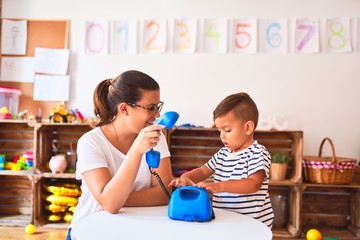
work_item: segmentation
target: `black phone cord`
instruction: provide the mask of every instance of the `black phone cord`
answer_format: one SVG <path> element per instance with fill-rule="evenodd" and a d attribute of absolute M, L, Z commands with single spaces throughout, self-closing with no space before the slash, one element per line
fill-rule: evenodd
<path fill-rule="evenodd" d="M 159 175 L 155 170 L 154 172 L 150 166 L 149 169 L 149 170 L 152 175 L 155 176 L 160 186 L 165 193 L 170 200 L 171 195 L 170 194 L 166 188 Z"/>

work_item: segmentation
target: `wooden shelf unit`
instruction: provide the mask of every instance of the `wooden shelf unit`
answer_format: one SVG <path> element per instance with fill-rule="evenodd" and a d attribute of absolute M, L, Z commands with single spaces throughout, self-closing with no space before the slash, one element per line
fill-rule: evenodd
<path fill-rule="evenodd" d="M 277 238 L 301 238 L 310 226 L 320 228 L 335 229 L 350 237 L 360 237 L 360 166 L 356 169 L 352 183 L 348 185 L 336 185 L 314 184 L 303 182 L 301 165 L 303 141 L 303 133 L 299 131 L 257 131 L 254 136 L 260 143 L 265 145 L 270 152 L 279 151 L 288 152 L 291 156 L 287 178 L 283 181 L 271 181 L 269 190 L 275 212 L 278 211 L 282 214 L 274 217 L 277 226 L 273 228 L 273 235 Z M 73 143 L 75 148 L 79 137 L 92 128 L 86 124 L 32 123 L 34 122 L 0 120 L 0 153 L 6 153 L 9 159 L 28 151 L 34 151 L 34 169 L 17 171 L 5 170 L 0 171 L 0 225 L 7 226 L 24 226 L 30 223 L 40 226 L 59 228 L 65 228 L 69 225 L 64 222 L 54 223 L 48 221 L 44 197 L 45 191 L 43 185 L 50 182 L 61 183 L 76 182 L 74 173 L 55 174 L 50 172 L 47 164 L 53 154 L 51 144 L 54 139 L 58 140 L 62 152 L 70 151 L 69 142 Z M 218 131 L 213 128 L 193 128 L 179 127 L 165 132 L 171 153 L 173 172 L 200 166 L 206 162 L 222 145 Z M 281 213 L 283 208 L 285 213 Z"/>

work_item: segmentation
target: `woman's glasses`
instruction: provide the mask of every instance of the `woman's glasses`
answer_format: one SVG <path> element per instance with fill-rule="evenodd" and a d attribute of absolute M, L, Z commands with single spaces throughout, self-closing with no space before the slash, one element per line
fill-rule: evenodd
<path fill-rule="evenodd" d="M 139 107 L 144 109 L 148 111 L 151 116 L 155 116 L 158 112 L 160 112 L 163 106 L 164 102 L 160 101 L 161 102 L 157 105 L 153 104 L 147 105 L 149 106 L 144 106 L 133 103 L 126 103 L 130 106 L 135 107 Z"/>

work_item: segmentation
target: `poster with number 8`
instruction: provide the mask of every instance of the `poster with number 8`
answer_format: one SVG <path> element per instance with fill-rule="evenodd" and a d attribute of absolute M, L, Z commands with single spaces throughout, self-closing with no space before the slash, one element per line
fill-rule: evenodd
<path fill-rule="evenodd" d="M 350 37 L 350 18 L 345 17 L 343 18 L 327 18 L 326 20 L 325 33 L 326 38 L 325 39 L 325 51 L 329 53 L 333 53 L 350 52 L 352 51 Z"/>
<path fill-rule="evenodd" d="M 301 19 L 297 19 L 296 21 L 295 32 L 295 52 L 298 53 L 314 53 L 319 52 L 319 44 L 320 46 L 319 39 L 319 32 L 318 21 L 317 19 L 307 18 L 303 18 Z"/>

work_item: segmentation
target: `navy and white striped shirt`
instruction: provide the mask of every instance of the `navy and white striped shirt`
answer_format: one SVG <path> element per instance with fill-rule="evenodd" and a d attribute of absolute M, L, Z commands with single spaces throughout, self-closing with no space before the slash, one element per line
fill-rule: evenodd
<path fill-rule="evenodd" d="M 213 207 L 226 209 L 250 216 L 262 222 L 271 228 L 273 223 L 274 215 L 268 191 L 269 179 L 269 172 L 271 161 L 271 156 L 265 147 L 256 141 L 252 145 L 245 149 L 238 152 L 232 152 L 226 147 L 220 149 L 205 165 L 214 172 L 214 182 L 220 182 L 232 180 L 236 180 L 248 178 L 251 175 L 260 170 L 264 170 L 266 174 L 261 187 L 259 191 L 249 194 L 238 194 L 225 192 L 213 194 Z"/>

